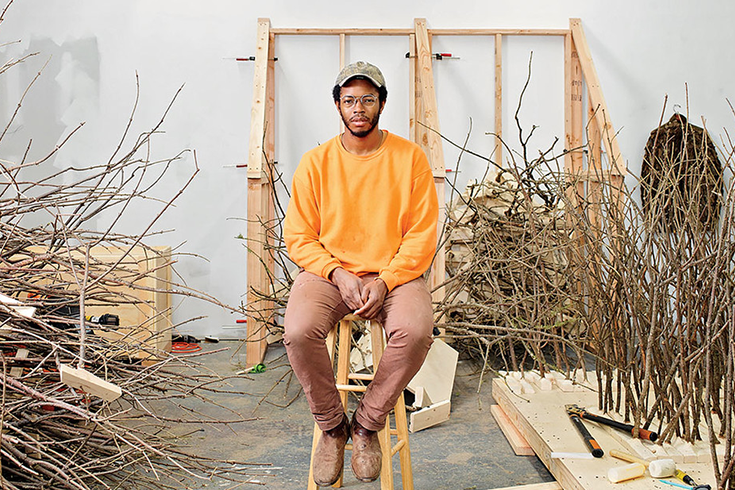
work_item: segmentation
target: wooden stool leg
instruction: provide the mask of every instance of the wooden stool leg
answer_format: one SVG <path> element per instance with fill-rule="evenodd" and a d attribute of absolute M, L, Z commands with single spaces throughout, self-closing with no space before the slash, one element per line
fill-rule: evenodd
<path fill-rule="evenodd" d="M 378 437 L 380 442 L 382 454 L 382 462 L 380 479 L 381 483 L 381 490 L 393 490 L 392 447 L 390 429 L 390 416 L 387 416 L 385 427 L 378 432 Z M 381 323 L 374 321 L 368 321 L 367 325 L 370 331 L 371 338 L 373 369 L 375 373 L 380 362 L 384 348 L 384 333 Z"/>
<path fill-rule="evenodd" d="M 314 429 L 311 454 L 309 468 L 308 484 L 307 489 L 310 490 L 318 490 L 318 487 L 314 481 L 313 470 L 313 461 L 316 448 L 322 433 L 317 424 L 315 422 Z M 326 340 L 326 344 L 331 362 L 334 360 L 335 350 L 337 338 L 336 327 L 329 332 Z M 342 476 L 333 486 L 338 487 L 342 487 Z M 346 401 L 346 397 L 343 397 L 342 401 L 344 407 Z"/>
<path fill-rule="evenodd" d="M 316 423 L 314 429 L 311 454 L 309 469 L 308 483 L 307 490 L 318 490 L 318 486 L 316 484 L 314 480 L 313 469 L 313 461 L 315 452 L 319 439 L 321 436 L 321 431 Z"/>
<path fill-rule="evenodd" d="M 390 431 L 390 417 L 386 417 L 386 426 L 378 432 L 378 437 L 380 442 L 382 454 L 382 461 L 380 478 L 381 486 L 381 490 L 394 490 L 393 481 L 392 452 L 392 447 Z"/>
<path fill-rule="evenodd" d="M 336 385 L 347 385 L 349 382 L 350 358 L 352 339 L 352 322 L 349 320 L 341 320 L 339 323 L 339 347 L 337 363 L 337 376 Z M 346 412 L 348 400 L 348 391 L 340 391 L 340 397 Z"/>
<path fill-rule="evenodd" d="M 402 395 L 398 400 L 394 409 L 395 413 L 396 427 L 397 436 L 398 440 L 401 474 L 403 486 L 403 490 L 414 490 L 410 450 L 408 438 L 408 426 L 405 402 Z"/>

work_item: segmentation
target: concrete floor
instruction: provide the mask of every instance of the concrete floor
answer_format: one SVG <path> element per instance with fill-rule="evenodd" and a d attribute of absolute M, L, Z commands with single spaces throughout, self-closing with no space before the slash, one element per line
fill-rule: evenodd
<path fill-rule="evenodd" d="M 252 472 L 258 474 L 257 481 L 264 483 L 265 487 L 246 485 L 245 488 L 265 488 L 275 490 L 306 489 L 313 423 L 305 398 L 295 377 L 291 375 L 283 346 L 274 343 L 268 348 L 265 372 L 231 380 L 229 389 L 249 394 L 215 394 L 208 403 L 194 401 L 192 407 L 208 415 L 218 411 L 221 418 L 232 419 L 231 410 L 257 419 L 227 427 L 222 426 L 206 427 L 191 434 L 191 427 L 181 429 L 190 450 L 203 456 L 261 464 Z M 478 394 L 479 376 L 474 362 L 459 360 L 454 386 L 450 419 L 442 424 L 411 434 L 410 441 L 415 489 L 420 490 L 484 490 L 551 481 L 552 477 L 536 456 L 516 456 L 490 413 L 490 407 L 493 402 L 490 383 L 487 378 Z M 224 376 L 231 375 L 243 369 L 245 359 L 244 346 L 237 342 L 222 342 L 215 344 L 201 343 L 204 351 L 227 350 L 199 358 L 203 366 Z M 344 488 L 371 490 L 380 489 L 379 481 L 367 484 L 358 482 L 349 470 L 349 450 L 346 455 Z M 193 485 L 188 488 L 230 488 L 231 484 L 220 480 Z M 397 457 L 394 466 L 396 473 L 396 489 L 402 488 Z"/>

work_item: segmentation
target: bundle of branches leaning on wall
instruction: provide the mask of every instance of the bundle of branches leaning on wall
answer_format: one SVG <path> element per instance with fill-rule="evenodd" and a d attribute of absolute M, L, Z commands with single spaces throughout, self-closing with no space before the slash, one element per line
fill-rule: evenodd
<path fill-rule="evenodd" d="M 705 129 L 691 124 L 684 115 L 676 113 L 668 121 L 651 132 L 646 144 L 641 173 L 641 194 L 644 212 L 651 223 L 656 226 L 656 230 L 677 233 L 681 231 L 675 224 L 683 222 L 683 214 L 691 210 L 705 227 L 712 229 L 717 226 L 723 201 L 723 168 L 714 144 Z"/>

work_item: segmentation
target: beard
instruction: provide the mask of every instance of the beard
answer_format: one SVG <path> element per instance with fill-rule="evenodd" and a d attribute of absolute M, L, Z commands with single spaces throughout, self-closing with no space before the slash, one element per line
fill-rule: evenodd
<path fill-rule="evenodd" d="M 344 114 L 341 114 L 342 119 L 345 126 L 350 132 L 354 136 L 360 138 L 365 137 L 373 131 L 377 125 L 379 121 L 380 116 L 380 112 L 377 112 L 373 118 L 369 121 L 369 125 L 365 130 L 355 131 L 350 128 L 349 121 L 345 118 Z"/>

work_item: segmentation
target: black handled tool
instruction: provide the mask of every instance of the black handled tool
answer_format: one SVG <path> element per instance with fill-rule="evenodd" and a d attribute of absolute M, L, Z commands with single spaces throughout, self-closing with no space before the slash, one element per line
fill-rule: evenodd
<path fill-rule="evenodd" d="M 600 446 L 584 425 L 576 409 L 577 405 L 566 405 L 567 414 L 573 423 L 591 452 L 593 457 L 600 458 L 604 455 L 604 452 Z"/>
<path fill-rule="evenodd" d="M 573 410 L 581 419 L 592 421 L 618 429 L 631 435 L 633 435 L 634 427 L 633 425 L 622 423 L 614 420 L 589 413 L 583 408 L 576 405 L 567 405 L 567 411 Z M 652 442 L 656 441 L 658 437 L 657 433 L 645 429 L 639 428 L 638 435 L 640 439 L 648 440 Z"/>

